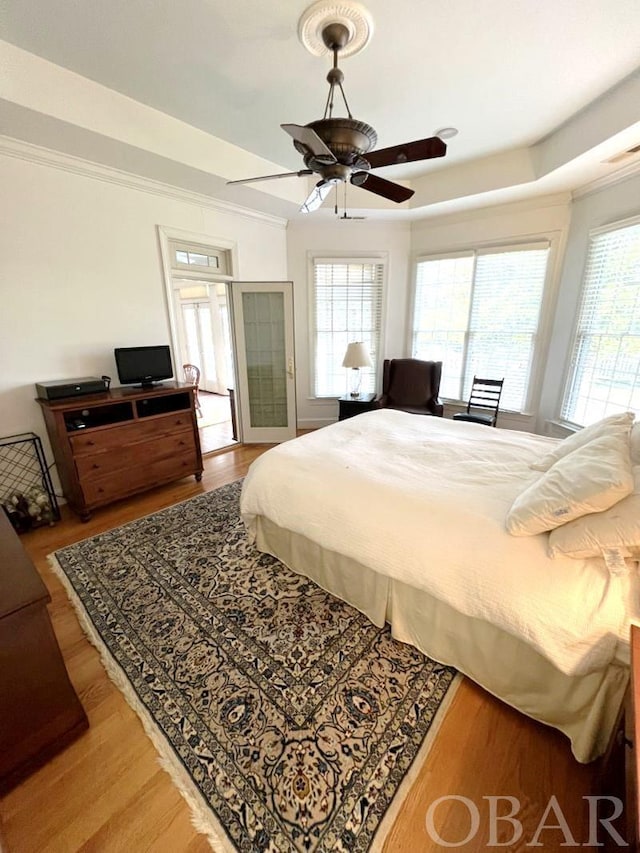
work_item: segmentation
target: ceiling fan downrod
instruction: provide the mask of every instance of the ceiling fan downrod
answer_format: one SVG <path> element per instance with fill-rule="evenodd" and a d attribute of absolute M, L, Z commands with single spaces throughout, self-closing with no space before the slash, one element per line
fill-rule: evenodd
<path fill-rule="evenodd" d="M 333 52 L 333 66 L 328 73 L 326 78 L 330 86 L 323 119 L 332 118 L 334 104 L 333 100 L 335 87 L 339 87 L 349 119 L 353 119 L 343 87 L 344 75 L 342 71 L 338 66 L 338 53 L 349 43 L 350 37 L 349 31 L 345 25 L 338 23 L 332 23 L 322 30 L 322 39 L 327 48 Z"/>

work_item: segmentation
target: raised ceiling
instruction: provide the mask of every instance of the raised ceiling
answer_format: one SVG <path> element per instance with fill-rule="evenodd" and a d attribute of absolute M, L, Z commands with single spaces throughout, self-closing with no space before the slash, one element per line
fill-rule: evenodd
<path fill-rule="evenodd" d="M 430 135 L 438 128 L 451 125 L 460 129 L 443 161 L 402 166 L 380 172 L 386 177 L 417 183 L 441 170 L 469 172 L 470 165 L 534 146 L 561 133 L 580 112 L 595 105 L 637 69 L 640 59 L 640 8 L 637 0 L 565 0 L 533 4 L 522 0 L 450 0 L 444 4 L 418 0 L 366 0 L 376 29 L 366 50 L 342 61 L 347 96 L 353 115 L 375 126 L 379 148 Z M 322 116 L 327 89 L 325 77 L 331 60 L 310 56 L 297 39 L 297 21 L 309 3 L 305 0 L 284 0 L 280 2 L 211 0 L 141 0 L 125 3 L 108 0 L 37 0 L 4 0 L 0 26 L 0 38 L 7 42 L 290 170 L 302 167 L 289 137 L 279 127 L 281 122 L 305 123 Z M 619 115 L 613 130 L 629 132 L 620 137 L 620 145 L 634 140 L 632 125 L 640 121 L 638 106 L 626 125 Z M 447 201 L 445 191 L 434 201 L 417 192 L 416 210 Z M 577 170 L 565 179 L 564 184 L 594 176 Z M 557 169 L 547 169 L 533 177 L 548 175 Z M 548 188 L 567 188 L 557 181 Z"/>

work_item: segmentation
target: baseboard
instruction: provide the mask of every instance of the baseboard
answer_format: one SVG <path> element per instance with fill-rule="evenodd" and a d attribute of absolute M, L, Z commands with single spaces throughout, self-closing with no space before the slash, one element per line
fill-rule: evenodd
<path fill-rule="evenodd" d="M 333 423 L 337 422 L 337 416 L 333 418 L 326 418 L 320 419 L 316 418 L 308 419 L 298 419 L 297 423 L 297 427 L 302 430 L 307 429 L 318 429 Z"/>

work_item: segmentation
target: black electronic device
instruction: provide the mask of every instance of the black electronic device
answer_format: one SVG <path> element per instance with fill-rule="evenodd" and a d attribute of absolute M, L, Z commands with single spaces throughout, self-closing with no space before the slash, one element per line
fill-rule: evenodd
<path fill-rule="evenodd" d="M 124 347 L 114 349 L 114 353 L 119 380 L 123 384 L 136 384 L 142 387 L 151 387 L 165 379 L 173 378 L 173 369 L 169 345 L 152 346 Z"/>
<path fill-rule="evenodd" d="M 95 377 L 84 377 L 75 379 L 56 380 L 43 382 L 35 384 L 37 396 L 42 399 L 49 400 L 54 400 L 77 396 L 101 393 L 107 392 L 108 386 L 103 379 Z"/>

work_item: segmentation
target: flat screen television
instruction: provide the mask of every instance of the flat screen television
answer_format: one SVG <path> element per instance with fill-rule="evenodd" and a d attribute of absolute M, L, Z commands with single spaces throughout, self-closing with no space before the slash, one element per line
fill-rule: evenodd
<path fill-rule="evenodd" d="M 119 380 L 121 384 L 134 384 L 143 387 L 151 387 L 165 379 L 173 378 L 173 369 L 169 345 L 152 346 L 124 347 L 114 349 L 114 353 Z"/>

